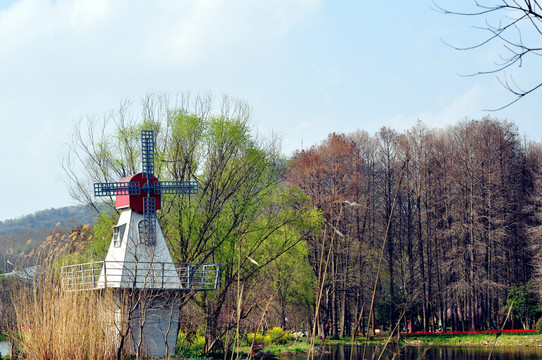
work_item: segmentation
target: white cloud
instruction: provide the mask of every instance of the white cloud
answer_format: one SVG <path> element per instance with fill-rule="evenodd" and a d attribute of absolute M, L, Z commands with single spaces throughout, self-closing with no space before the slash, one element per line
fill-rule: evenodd
<path fill-rule="evenodd" d="M 20 140 L 24 143 L 20 144 L 25 155 L 25 161 L 34 166 L 39 166 L 43 161 L 43 151 L 50 145 L 51 141 L 55 139 L 55 126 L 53 122 L 49 120 L 45 120 L 32 132 L 29 132 L 27 137 Z"/>
<path fill-rule="evenodd" d="M 468 116 L 475 118 L 482 113 L 481 109 L 487 98 L 487 92 L 483 86 L 479 85 L 475 85 L 459 96 L 452 100 L 452 102 L 435 113 L 429 112 L 420 113 L 418 117 L 422 121 L 430 123 L 434 126 L 439 127 L 444 127 L 447 125 L 454 124 Z"/>
<path fill-rule="evenodd" d="M 305 21 L 308 16 L 321 7 L 319 0 L 280 1 L 271 2 L 239 0 L 201 0 L 181 4 L 175 3 L 166 6 L 169 10 L 163 14 L 152 38 L 148 38 L 145 48 L 147 56 L 154 61 L 177 66 L 198 64 L 199 62 L 219 59 L 226 62 L 237 61 L 243 58 L 263 55 L 268 47 L 273 47 L 277 41 L 281 39 L 296 25 Z"/>
<path fill-rule="evenodd" d="M 302 121 L 296 125 L 291 131 L 293 133 L 299 132 L 310 128 L 311 124 L 311 122 L 307 121 Z"/>
<path fill-rule="evenodd" d="M 75 29 L 81 29 L 90 26 L 96 22 L 102 21 L 107 18 L 111 11 L 111 5 L 112 1 L 102 0 L 75 0 L 71 5 L 69 20 L 70 25 Z"/>
<path fill-rule="evenodd" d="M 34 60 L 47 60 L 51 63 L 60 63 L 84 59 L 95 67 L 110 66 L 109 61 L 153 67 L 166 66 L 177 68 L 189 66 L 200 68 L 222 62 L 226 70 L 232 64 L 243 68 L 243 61 L 263 61 L 276 45 L 296 26 L 304 22 L 322 7 L 322 0 L 288 0 L 272 1 L 234 0 L 194 0 L 188 1 L 158 0 L 154 1 L 102 0 L 20 0 L 0 13 L 0 54 L 11 58 L 37 56 Z"/>
<path fill-rule="evenodd" d="M 332 105 L 334 101 L 335 91 L 341 84 L 343 80 L 342 74 L 340 70 L 334 67 L 323 67 L 316 65 L 311 66 L 312 73 L 312 77 L 315 83 L 314 86 L 318 91 L 325 103 L 329 105 Z"/>
<path fill-rule="evenodd" d="M 51 2 L 50 0 L 21 0 L 16 2 L 10 7 L 0 12 L 0 50 L 5 53 L 15 52 L 37 42 L 55 42 L 67 35 L 72 31 L 80 31 L 93 26 L 105 20 L 110 13 L 113 1 L 99 0 L 80 0 Z"/>
<path fill-rule="evenodd" d="M 4 54 L 25 46 L 27 43 L 44 36 L 50 31 L 50 22 L 51 8 L 49 1 L 39 0 L 22 0 L 17 2 L 7 9 L 0 12 L 0 52 Z"/>
<path fill-rule="evenodd" d="M 467 116 L 471 118 L 481 118 L 485 113 L 480 110 L 482 105 L 488 102 L 488 91 L 481 85 L 475 85 L 469 89 L 443 106 L 443 107 L 435 111 L 427 111 L 414 115 L 397 114 L 387 122 L 391 128 L 401 131 L 408 129 L 414 125 L 418 119 L 431 127 L 440 128 L 445 128 L 446 126 L 453 125 L 462 120 Z"/>

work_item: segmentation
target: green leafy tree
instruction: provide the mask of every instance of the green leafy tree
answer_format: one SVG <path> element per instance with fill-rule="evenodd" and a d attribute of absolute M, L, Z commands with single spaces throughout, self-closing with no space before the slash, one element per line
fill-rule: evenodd
<path fill-rule="evenodd" d="M 192 198 L 169 197 L 164 200 L 166 211 L 161 215 L 170 219 L 165 229 L 176 261 L 217 262 L 221 264 L 223 277 L 219 291 L 199 296 L 197 302 L 203 309 L 208 320 L 207 329 L 208 351 L 212 348 L 215 342 L 234 326 L 235 322 L 218 323 L 224 306 L 232 299 L 234 287 L 243 283 L 246 296 L 255 287 L 251 285 L 256 275 L 284 254 L 290 251 L 318 225 L 318 216 L 310 205 L 308 197 L 296 188 L 286 187 L 282 179 L 287 163 L 281 156 L 275 143 L 262 143 L 255 140 L 251 135 L 246 112 L 242 108 L 236 110 L 233 118 L 223 115 L 204 119 L 178 112 L 173 119 L 173 134 L 179 136 L 169 148 L 175 152 L 169 154 L 172 159 L 184 159 L 184 163 L 173 162 L 172 166 L 163 168 L 174 178 L 188 174 L 198 179 L 200 193 Z M 247 303 L 238 316 L 243 319 L 253 307 Z"/>
<path fill-rule="evenodd" d="M 542 307 L 538 301 L 536 293 L 533 290 L 530 282 L 523 285 L 511 287 L 508 292 L 508 300 L 506 306 L 506 310 L 512 307 L 512 316 L 516 319 L 520 320 L 524 329 L 528 329 L 535 324 L 536 319 L 542 314 Z"/>
<path fill-rule="evenodd" d="M 313 271 L 308 260 L 308 250 L 306 242 L 300 242 L 288 252 L 288 256 L 284 256 L 277 259 L 271 266 L 270 271 L 273 275 L 273 287 L 276 293 L 279 306 L 279 313 L 282 329 L 287 329 L 296 330 L 308 328 L 311 320 L 314 304 L 315 285 L 314 280 Z"/>
<path fill-rule="evenodd" d="M 117 212 L 111 211 L 103 211 L 98 214 L 98 217 L 92 231 L 93 235 L 92 241 L 87 249 L 89 257 L 97 260 L 101 260 L 105 259 L 112 238 L 114 225 L 117 223 L 119 217 Z"/>

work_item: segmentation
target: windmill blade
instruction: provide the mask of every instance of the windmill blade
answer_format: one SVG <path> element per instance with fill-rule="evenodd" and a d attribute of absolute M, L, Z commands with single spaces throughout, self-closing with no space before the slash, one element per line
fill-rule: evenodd
<path fill-rule="evenodd" d="M 140 187 L 138 183 L 126 182 L 115 182 L 111 183 L 94 183 L 94 192 L 95 196 L 102 196 L 125 195 L 140 195 Z"/>
<path fill-rule="evenodd" d="M 155 197 L 148 196 L 143 198 L 144 221 L 143 221 L 145 229 L 143 233 L 145 237 L 144 241 L 146 245 L 156 245 L 156 206 Z"/>
<path fill-rule="evenodd" d="M 154 138 L 152 130 L 141 130 L 142 150 L 142 166 L 143 178 L 148 178 L 154 175 Z"/>
<path fill-rule="evenodd" d="M 198 194 L 198 185 L 197 181 L 161 181 L 154 184 L 154 190 L 156 194 Z"/>

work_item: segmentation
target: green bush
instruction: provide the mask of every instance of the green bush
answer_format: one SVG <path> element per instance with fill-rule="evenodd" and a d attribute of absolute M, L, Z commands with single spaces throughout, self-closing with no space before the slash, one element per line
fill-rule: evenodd
<path fill-rule="evenodd" d="M 249 344 L 252 344 L 253 340 L 255 344 L 258 344 L 264 342 L 264 336 L 260 333 L 255 333 L 257 334 L 252 333 L 248 333 L 246 336 Z"/>
<path fill-rule="evenodd" d="M 248 333 L 246 336 L 250 345 L 254 339 L 255 344 L 263 343 L 266 345 L 274 344 L 278 344 L 282 345 L 290 341 L 294 340 L 293 335 L 289 332 L 285 331 L 279 327 L 274 327 L 266 332 L 265 335 L 258 333 L 256 335 L 253 333 Z"/>
<path fill-rule="evenodd" d="M 266 332 L 265 341 L 267 344 L 274 343 L 282 345 L 287 343 L 289 341 L 293 340 L 293 337 L 291 333 L 285 331 L 279 327 L 274 327 Z"/>
<path fill-rule="evenodd" d="M 194 332 L 186 334 L 181 331 L 179 331 L 176 350 L 177 354 L 190 355 L 199 355 L 203 354 L 206 340 L 205 337 Z"/>
<path fill-rule="evenodd" d="M 536 329 L 538 332 L 542 332 L 542 316 L 541 319 L 540 317 L 536 323 Z"/>

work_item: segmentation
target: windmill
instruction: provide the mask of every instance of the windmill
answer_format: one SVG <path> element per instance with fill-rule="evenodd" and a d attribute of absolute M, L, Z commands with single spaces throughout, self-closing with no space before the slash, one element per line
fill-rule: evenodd
<path fill-rule="evenodd" d="M 118 182 L 94 183 L 94 193 L 96 197 L 115 196 L 116 209 L 122 210 L 117 224 L 113 229 L 113 236 L 105 261 L 66 266 L 62 267 L 61 275 L 63 288 L 68 291 L 111 288 L 118 289 L 120 295 L 123 290 L 138 291 L 150 291 L 157 300 L 147 308 L 138 310 L 138 314 L 152 314 L 154 320 L 140 327 L 133 336 L 137 340 L 143 339 L 145 346 L 145 354 L 153 356 L 163 356 L 174 352 L 178 323 L 178 310 L 173 309 L 176 304 L 164 303 L 164 298 L 171 298 L 171 293 L 180 290 L 213 290 L 217 288 L 220 264 L 174 263 L 156 216 L 156 211 L 161 209 L 161 196 L 165 194 L 197 194 L 199 185 L 194 181 L 159 181 L 154 174 L 154 135 L 152 130 L 141 130 L 142 152 L 142 172 L 122 178 Z M 137 318 L 130 320 L 134 329 L 138 329 Z M 167 325 L 166 336 L 159 331 Z M 172 315 L 174 319 L 174 329 L 171 328 Z"/>

